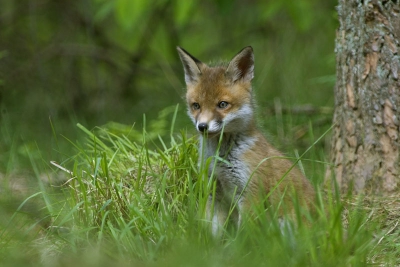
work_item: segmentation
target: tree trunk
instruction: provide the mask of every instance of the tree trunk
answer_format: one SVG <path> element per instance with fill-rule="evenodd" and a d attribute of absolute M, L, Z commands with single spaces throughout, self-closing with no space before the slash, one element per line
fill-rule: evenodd
<path fill-rule="evenodd" d="M 339 187 L 345 191 L 351 188 L 358 192 L 367 190 L 371 192 L 388 192 L 397 189 L 400 177 L 399 150 L 400 146 L 399 137 L 400 102 L 400 48 L 400 0 L 339 0 L 338 13 L 340 27 L 337 33 L 336 43 L 337 79 L 335 90 L 335 104 L 333 136 L 331 146 L 331 158 L 334 166 L 326 172 L 328 176 L 333 174 Z"/>

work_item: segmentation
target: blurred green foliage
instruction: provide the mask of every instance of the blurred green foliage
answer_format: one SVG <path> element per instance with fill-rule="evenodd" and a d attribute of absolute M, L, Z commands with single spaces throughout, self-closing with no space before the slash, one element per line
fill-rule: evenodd
<path fill-rule="evenodd" d="M 145 0 L 82 0 L 78 1 L 62 0 L 20 0 L 16 1 L 0 0 L 0 84 L 1 128 L 0 149 L 3 154 L 13 149 L 14 143 L 36 141 L 46 157 L 54 157 L 52 128 L 56 134 L 63 134 L 75 139 L 77 121 L 91 128 L 111 122 L 141 126 L 144 112 L 149 120 L 157 118 L 159 112 L 166 107 L 181 103 L 184 93 L 183 72 L 175 48 L 178 44 L 203 61 L 229 59 L 244 46 L 252 45 L 255 52 L 256 65 L 254 85 L 260 110 L 272 106 L 278 97 L 285 106 L 307 104 L 322 106 L 333 106 L 334 60 L 334 31 L 337 25 L 334 7 L 336 0 L 267 1 L 263 0 L 232 1 L 224 0 L 211 1 Z M 191 124 L 182 108 L 177 120 L 177 129 Z M 274 124 L 268 129 L 277 129 Z"/>

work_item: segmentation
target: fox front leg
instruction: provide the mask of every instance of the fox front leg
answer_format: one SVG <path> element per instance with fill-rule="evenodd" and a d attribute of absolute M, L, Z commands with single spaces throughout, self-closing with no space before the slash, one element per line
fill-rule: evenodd
<path fill-rule="evenodd" d="M 212 196 L 209 196 L 207 204 L 207 220 L 210 222 L 212 235 L 217 238 L 222 236 L 223 232 L 224 226 L 228 218 L 228 215 L 229 211 L 225 206 L 224 204 L 219 201 L 215 200 Z"/>

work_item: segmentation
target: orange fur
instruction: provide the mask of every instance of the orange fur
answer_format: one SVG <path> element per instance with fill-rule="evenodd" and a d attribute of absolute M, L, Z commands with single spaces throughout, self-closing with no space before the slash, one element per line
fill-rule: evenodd
<path fill-rule="evenodd" d="M 217 187 L 215 201 L 210 197 L 207 207 L 207 216 L 211 221 L 214 235 L 218 235 L 227 218 L 233 199 L 237 202 L 237 208 L 233 218 L 239 225 L 243 214 L 250 211 L 249 206 L 254 202 L 264 201 L 265 196 L 270 195 L 268 200 L 270 204 L 275 205 L 282 201 L 289 206 L 293 206 L 293 192 L 300 202 L 311 207 L 315 196 L 314 188 L 297 167 L 291 168 L 293 163 L 283 157 L 282 153 L 269 144 L 256 126 L 254 115 L 254 103 L 251 82 L 253 78 L 254 59 L 252 47 L 247 47 L 242 50 L 226 65 L 210 67 L 192 56 L 183 49 L 178 47 L 178 52 L 184 67 L 187 89 L 186 98 L 188 106 L 188 113 L 200 134 L 200 146 L 204 146 L 203 152 L 200 156 L 203 160 L 215 156 L 218 150 L 219 156 L 226 162 L 216 162 L 215 175 L 211 178 L 217 180 Z M 211 175 L 214 163 L 210 165 L 209 175 Z M 222 140 L 219 145 L 220 136 L 222 135 Z"/>

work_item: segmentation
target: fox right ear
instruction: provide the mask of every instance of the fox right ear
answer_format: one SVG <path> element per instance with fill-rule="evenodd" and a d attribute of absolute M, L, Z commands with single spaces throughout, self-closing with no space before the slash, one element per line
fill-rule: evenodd
<path fill-rule="evenodd" d="M 191 55 L 185 50 L 182 48 L 178 46 L 177 49 L 179 55 L 184 68 L 185 76 L 185 80 L 186 84 L 192 84 L 198 82 L 201 74 L 200 67 L 203 63 Z"/>

